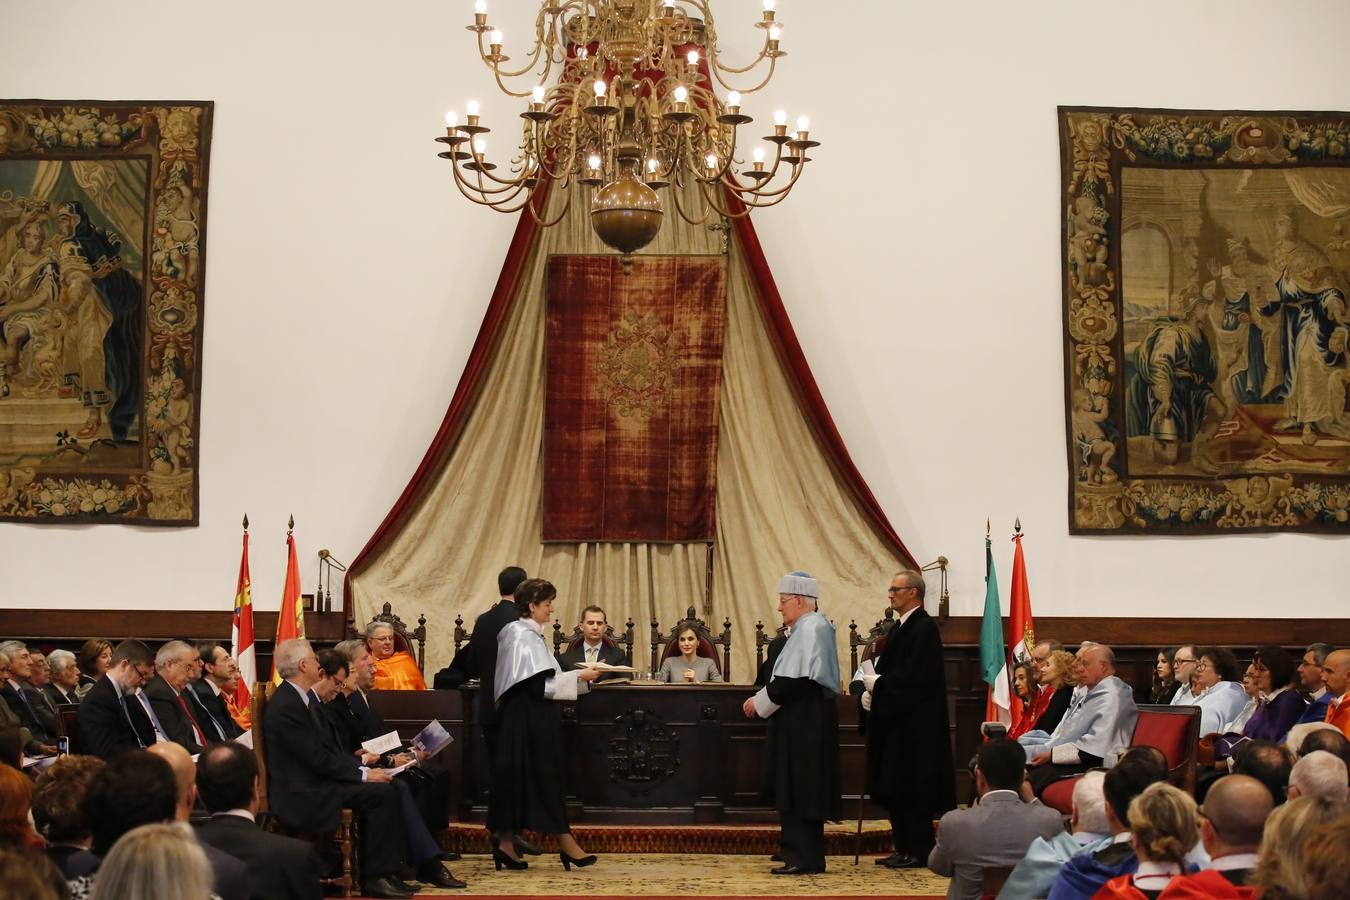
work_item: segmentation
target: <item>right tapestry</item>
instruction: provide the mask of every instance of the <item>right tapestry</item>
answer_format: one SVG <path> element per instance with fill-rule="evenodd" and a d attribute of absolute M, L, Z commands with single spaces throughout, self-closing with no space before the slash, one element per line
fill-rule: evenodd
<path fill-rule="evenodd" d="M 1070 531 L 1081 534 L 1209 534 L 1250 531 L 1350 532 L 1350 413 L 1347 406 L 1350 260 L 1350 113 L 1203 111 L 1060 107 L 1066 405 Z"/>

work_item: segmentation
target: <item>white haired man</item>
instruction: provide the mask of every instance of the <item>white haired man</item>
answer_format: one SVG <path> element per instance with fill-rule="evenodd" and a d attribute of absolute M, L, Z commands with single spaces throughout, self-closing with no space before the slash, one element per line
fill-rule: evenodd
<path fill-rule="evenodd" d="M 1316 750 L 1298 760 L 1291 771 L 1288 792 L 1290 800 L 1300 796 L 1311 796 L 1342 804 L 1350 798 L 1350 790 L 1347 786 L 1347 765 L 1341 758 L 1326 751 Z"/>
<path fill-rule="evenodd" d="M 50 701 L 58 706 L 63 705 L 78 704 L 81 698 L 78 693 L 80 675 L 75 654 L 69 650 L 57 649 L 48 654 L 47 661 L 51 676 L 51 682 L 42 689 Z"/>
<path fill-rule="evenodd" d="M 1038 837 L 1028 847 L 1024 858 L 1015 866 L 998 897 L 1006 900 L 1045 897 L 1067 861 L 1081 853 L 1090 853 L 1108 846 L 1113 841 L 1104 790 L 1105 772 L 1093 769 L 1077 780 L 1073 790 L 1069 831 L 1056 834 L 1050 838 Z"/>
<path fill-rule="evenodd" d="M 191 645 L 181 640 L 172 640 L 163 645 L 156 654 L 155 661 L 156 676 L 144 687 L 144 694 L 149 700 L 154 716 L 167 739 L 184 747 L 190 755 L 200 754 L 209 741 L 206 725 L 198 721 L 185 692 L 193 673 L 197 653 Z"/>

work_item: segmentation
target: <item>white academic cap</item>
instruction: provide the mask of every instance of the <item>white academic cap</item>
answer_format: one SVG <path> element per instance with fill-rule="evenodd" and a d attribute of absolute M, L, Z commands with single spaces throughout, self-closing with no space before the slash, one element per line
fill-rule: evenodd
<path fill-rule="evenodd" d="M 793 571 L 783 576 L 780 582 L 778 590 L 780 594 L 796 595 L 818 599 L 820 595 L 818 581 L 808 573 L 800 571 Z"/>

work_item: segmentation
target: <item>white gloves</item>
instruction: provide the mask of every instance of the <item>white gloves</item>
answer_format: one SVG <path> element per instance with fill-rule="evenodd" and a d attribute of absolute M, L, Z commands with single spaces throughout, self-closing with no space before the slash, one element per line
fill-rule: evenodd
<path fill-rule="evenodd" d="M 862 695 L 861 704 L 863 709 L 870 712 L 872 705 L 872 693 L 868 691 Z"/>
<path fill-rule="evenodd" d="M 881 676 L 874 674 L 864 675 L 863 682 L 865 690 L 870 694 L 874 690 L 874 686 Z"/>

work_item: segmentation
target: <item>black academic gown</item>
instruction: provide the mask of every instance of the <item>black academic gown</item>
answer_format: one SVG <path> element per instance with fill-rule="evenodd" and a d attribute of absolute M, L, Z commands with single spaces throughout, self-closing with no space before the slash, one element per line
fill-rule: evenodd
<path fill-rule="evenodd" d="M 564 755 L 558 751 L 562 746 L 562 712 L 560 703 L 545 697 L 546 680 L 556 674 L 548 669 L 513 686 L 502 697 L 497 710 L 497 751 L 493 760 L 492 794 L 488 812 L 488 828 L 493 834 L 518 833 L 525 829 L 552 834 L 569 833 L 564 806 Z"/>
<path fill-rule="evenodd" d="M 902 624 L 892 628 L 874 665 L 880 677 L 874 689 L 871 712 L 861 711 L 860 728 L 867 738 L 868 790 L 873 800 L 890 810 L 914 808 L 937 817 L 955 807 L 955 784 L 949 728 L 942 639 L 936 622 L 920 607 Z"/>
<path fill-rule="evenodd" d="M 769 699 L 781 707 L 768 718 L 767 755 L 763 795 L 778 810 L 811 821 L 836 820 L 840 818 L 839 738 L 836 695 L 811 679 L 777 677 L 769 681 L 767 688 Z"/>

